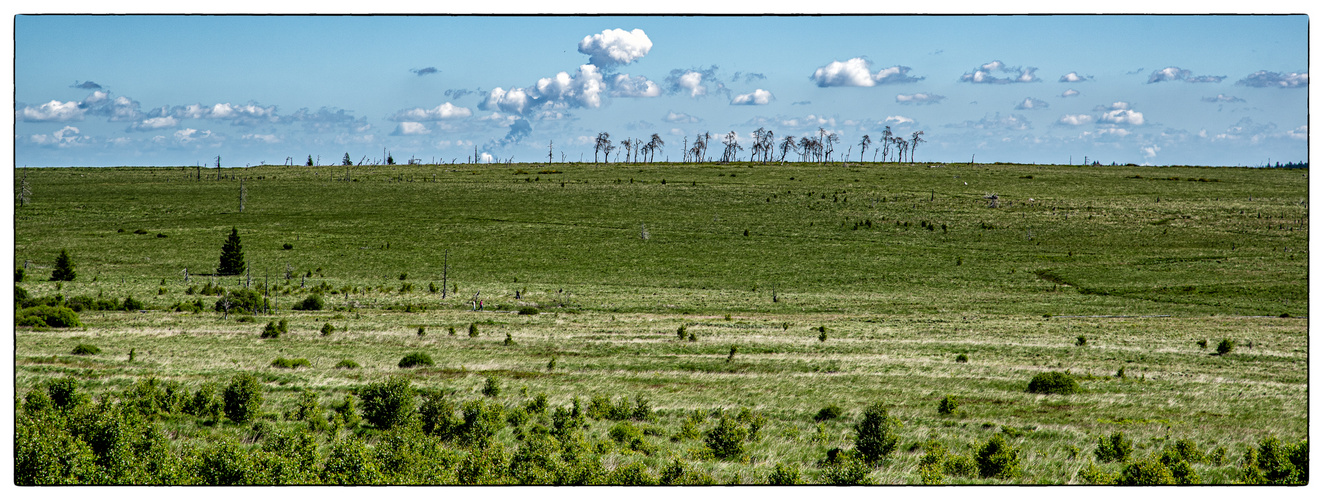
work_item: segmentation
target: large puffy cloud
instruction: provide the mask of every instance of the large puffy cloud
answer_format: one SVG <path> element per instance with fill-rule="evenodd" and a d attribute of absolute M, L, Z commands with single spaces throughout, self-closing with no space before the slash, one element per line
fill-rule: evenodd
<path fill-rule="evenodd" d="M 642 29 L 635 29 L 627 32 L 621 29 L 608 29 L 599 34 L 586 36 L 579 42 L 578 51 L 583 54 L 590 56 L 589 63 L 601 68 L 608 68 L 618 65 L 628 64 L 645 56 L 652 47 L 652 42 Z"/>
<path fill-rule="evenodd" d="M 1101 114 L 1098 119 L 1098 123 L 1103 123 L 1119 125 L 1144 125 L 1144 119 L 1143 114 L 1131 109 L 1128 102 L 1119 101 L 1109 105 L 1098 106 L 1094 111 L 1100 111 Z"/>
<path fill-rule="evenodd" d="M 499 110 L 508 113 L 521 114 L 533 104 L 533 99 L 524 88 L 511 88 L 508 92 L 500 87 L 496 87 L 490 91 L 485 100 L 478 105 L 479 109 L 486 110 Z"/>
<path fill-rule="evenodd" d="M 609 95 L 613 97 L 655 97 L 661 95 L 662 91 L 661 87 L 655 83 L 642 76 L 632 77 L 627 74 L 616 74 L 609 81 L 610 90 Z"/>
<path fill-rule="evenodd" d="M 1018 103 L 1014 108 L 1017 110 L 1024 110 L 1045 109 L 1049 107 L 1049 104 L 1045 101 L 1028 97 Z"/>
<path fill-rule="evenodd" d="M 580 66 L 575 75 L 571 77 L 567 72 L 560 72 L 553 77 L 539 79 L 536 85 L 537 97 L 555 103 L 563 103 L 573 107 L 596 108 L 601 106 L 601 94 L 606 90 L 602 75 L 596 66 L 592 64 L 586 64 Z"/>
<path fill-rule="evenodd" d="M 870 87 L 880 84 L 917 82 L 923 77 L 913 77 L 906 74 L 912 69 L 904 66 L 894 66 L 882 69 L 875 73 L 871 73 L 871 62 L 863 58 L 852 58 L 844 62 L 834 61 L 822 67 L 817 68 L 809 78 L 819 87 L 840 87 L 844 86 L 863 87 Z"/>
<path fill-rule="evenodd" d="M 1151 73 L 1147 82 L 1148 84 L 1170 81 L 1183 81 L 1191 83 L 1216 83 L 1221 81 L 1226 78 L 1225 76 L 1193 75 L 1192 71 L 1173 66 L 1170 66 L 1165 68 L 1157 70 Z"/>
<path fill-rule="evenodd" d="M 756 89 L 753 93 L 737 95 L 730 102 L 731 105 L 765 105 L 770 103 L 774 98 L 771 92 L 763 89 Z"/>
<path fill-rule="evenodd" d="M 1009 67 L 999 60 L 994 60 L 979 67 L 961 76 L 960 82 L 995 84 L 1028 83 L 1042 81 L 1033 73 L 1039 68 L 1033 67 Z M 993 73 L 1013 74 L 1017 76 L 997 77 Z"/>
<path fill-rule="evenodd" d="M 63 122 L 78 121 L 83 119 L 85 110 L 81 107 L 79 102 L 73 101 L 62 102 L 57 100 L 53 100 L 36 107 L 26 106 L 15 112 L 15 119 L 27 122 Z"/>
<path fill-rule="evenodd" d="M 176 106 L 170 109 L 169 115 L 177 118 L 227 120 L 236 125 L 250 125 L 269 122 L 278 122 L 279 118 L 276 114 L 276 106 L 263 106 L 250 102 L 246 104 L 219 103 L 211 105 L 195 104 L 184 106 Z"/>
<path fill-rule="evenodd" d="M 1298 88 L 1308 87 L 1308 73 L 1279 73 L 1264 71 L 1259 71 L 1249 75 L 1242 79 L 1236 82 L 1236 85 L 1255 87 Z"/>
<path fill-rule="evenodd" d="M 678 94 L 687 94 L 691 97 L 695 98 L 711 94 L 729 95 L 730 91 L 716 74 L 718 68 L 714 65 L 704 69 L 678 69 L 672 70 L 665 80 L 667 92 Z"/>
<path fill-rule="evenodd" d="M 916 93 L 914 94 L 898 94 L 895 99 L 896 102 L 900 104 L 916 104 L 920 105 L 927 104 L 936 104 L 946 98 L 940 95 L 925 93 Z"/>
<path fill-rule="evenodd" d="M 434 121 L 469 117 L 473 114 L 468 108 L 456 106 L 449 102 L 446 102 L 431 109 L 419 108 L 405 109 L 399 111 L 390 117 L 390 120 L 400 122 L 410 121 L 411 122 Z"/>

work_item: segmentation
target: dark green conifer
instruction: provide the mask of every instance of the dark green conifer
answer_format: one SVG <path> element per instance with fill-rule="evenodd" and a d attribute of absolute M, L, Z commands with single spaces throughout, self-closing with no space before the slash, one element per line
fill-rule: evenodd
<path fill-rule="evenodd" d="M 221 275 L 238 275 L 243 273 L 246 267 L 239 235 L 236 228 L 232 228 L 232 231 L 222 248 L 219 266 L 216 272 Z"/>

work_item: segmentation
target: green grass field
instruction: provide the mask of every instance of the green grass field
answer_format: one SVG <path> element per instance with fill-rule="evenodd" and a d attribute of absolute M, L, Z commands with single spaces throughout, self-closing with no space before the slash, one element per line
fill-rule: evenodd
<path fill-rule="evenodd" d="M 612 419 L 590 418 L 580 437 L 608 474 L 597 481 L 628 485 L 628 466 L 638 463 L 656 481 L 675 460 L 718 483 L 765 483 L 778 465 L 796 467 L 805 483 L 839 482 L 840 468 L 822 462 L 832 448 L 852 449 L 863 408 L 880 401 L 901 424 L 897 450 L 862 471 L 872 483 L 1096 483 L 1093 472 L 1118 475 L 1132 462 L 1098 463 L 1093 452 L 1100 437 L 1123 431 L 1134 443 L 1136 461 L 1188 438 L 1207 454 L 1223 446 L 1226 460 L 1193 463 L 1201 483 L 1247 482 L 1242 456 L 1271 435 L 1293 443 L 1307 436 L 1308 170 L 1170 167 L 907 164 L 667 165 L 519 164 L 351 167 L 297 167 L 211 170 L 187 168 L 24 169 L 33 202 L 15 209 L 15 266 L 30 297 L 140 299 L 147 311 L 83 311 L 81 328 L 16 329 L 16 402 L 51 381 L 71 375 L 86 395 L 117 395 L 150 376 L 192 392 L 206 382 L 226 384 L 238 373 L 257 374 L 267 398 L 257 423 L 212 422 L 171 410 L 147 419 L 171 436 L 163 446 L 186 464 L 206 446 L 231 439 L 250 451 L 264 446 L 264 429 L 301 433 L 309 424 L 286 417 L 307 389 L 325 406 L 397 374 L 421 389 L 447 392 L 455 404 L 482 399 L 505 405 L 507 417 L 540 393 L 554 409 L 602 396 L 647 399 L 653 416 L 631 424 L 642 431 L 641 446 L 611 440 Z M 1021 473 L 1008 478 L 934 471 L 927 451 L 937 442 L 954 455 L 973 456 L 995 434 L 1018 449 Z M 376 451 L 379 471 L 404 470 L 383 456 L 399 432 L 361 424 L 311 431 L 320 452 L 308 469 L 323 482 L 336 447 L 352 440 Z M 738 458 L 716 459 L 701 435 L 744 407 L 767 420 Z M 514 473 L 473 476 L 463 466 L 489 454 L 456 443 L 437 441 L 455 465 L 431 476 L 388 474 L 368 482 L 521 482 Z M 276 313 L 224 315 L 211 309 L 219 297 L 188 292 L 207 284 L 270 291 Z M 551 425 L 537 414 L 499 430 L 495 455 L 514 471 L 534 427 Z M 1070 371 L 1084 392 L 1067 396 L 1027 394 L 1028 379 L 1043 371 Z M 237 227 L 251 276 L 214 277 L 222 242 Z M 72 282 L 46 281 L 61 248 L 72 254 L 78 277 Z M 401 370 L 396 362 L 413 351 L 428 353 L 436 366 Z M 316 289 L 327 302 L 323 311 L 290 311 Z M 276 339 L 258 338 L 266 323 L 284 318 L 290 331 Z M 292 370 L 270 366 L 277 357 L 308 359 L 312 366 Z M 828 404 L 843 408 L 844 416 L 819 423 L 813 417 Z M 949 394 L 961 403 L 953 415 L 938 414 L 938 403 Z M 173 305 L 200 299 L 206 312 L 173 312 Z M 492 375 L 505 387 L 496 398 L 480 393 Z M 77 344 L 97 345 L 100 355 L 70 355 Z M 1213 355 L 1223 338 L 1234 341 L 1233 353 Z M 343 358 L 361 364 L 355 371 L 333 368 Z M 247 191 L 241 213 L 239 177 Z M 478 292 L 485 310 L 471 311 Z"/>

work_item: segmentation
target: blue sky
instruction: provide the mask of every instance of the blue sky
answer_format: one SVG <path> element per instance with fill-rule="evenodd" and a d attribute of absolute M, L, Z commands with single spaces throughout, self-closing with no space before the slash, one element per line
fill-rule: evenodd
<path fill-rule="evenodd" d="M 310 154 L 322 164 L 337 164 L 344 155 L 378 162 L 387 149 L 396 160 L 467 161 L 476 147 L 482 159 L 545 162 L 550 141 L 557 160 L 593 159 L 593 137 L 606 131 L 614 141 L 657 135 L 666 142 L 654 158 L 678 161 L 696 134 L 738 132 L 746 159 L 754 129 L 772 130 L 777 137 L 815 135 L 820 128 L 842 137 L 835 151 L 859 158 L 859 138 L 868 133 L 876 146 L 885 126 L 905 137 L 924 131 L 915 160 L 1060 163 L 1089 161 L 1148 164 L 1252 165 L 1308 159 L 1308 20 L 1307 16 L 1051 16 L 706 17 L 702 16 L 547 17 L 251 16 L 18 16 L 14 18 L 15 166 L 211 164 L 219 154 L 225 166 L 304 162 Z M 879 158 L 871 145 L 864 158 Z"/>

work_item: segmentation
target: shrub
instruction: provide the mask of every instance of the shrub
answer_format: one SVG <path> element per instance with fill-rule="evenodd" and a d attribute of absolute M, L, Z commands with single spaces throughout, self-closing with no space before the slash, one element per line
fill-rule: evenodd
<path fill-rule="evenodd" d="M 1193 440 L 1187 438 L 1178 440 L 1172 447 L 1172 450 L 1183 460 L 1193 463 L 1203 463 L 1208 461 L 1208 457 L 1201 451 Z"/>
<path fill-rule="evenodd" d="M 1028 386 L 1027 392 L 1043 394 L 1059 394 L 1068 395 L 1080 392 L 1080 388 L 1077 382 L 1069 375 L 1061 372 L 1042 372 L 1034 376 L 1031 380 Z"/>
<path fill-rule="evenodd" d="M 605 479 L 605 483 L 609 485 L 632 486 L 651 486 L 659 484 L 657 478 L 650 474 L 645 464 L 641 462 L 634 462 L 629 464 L 617 467 L 609 473 Z"/>
<path fill-rule="evenodd" d="M 1128 460 L 1133 449 L 1133 444 L 1131 440 L 1127 439 L 1122 432 L 1115 432 L 1109 437 L 1099 437 L 1097 447 L 1094 453 L 1100 462 L 1123 462 Z"/>
<path fill-rule="evenodd" d="M 293 249 L 293 245 L 289 243 L 284 243 L 281 247 L 285 250 L 291 250 Z"/>
<path fill-rule="evenodd" d="M 444 440 L 449 440 L 454 438 L 463 421 L 455 415 L 456 407 L 448 398 L 439 393 L 432 392 L 426 395 L 419 409 L 422 431 L 426 434 L 439 436 Z"/>
<path fill-rule="evenodd" d="M 337 363 L 333 368 L 340 369 L 355 369 L 360 368 L 360 364 L 355 361 L 351 359 L 344 359 Z"/>
<path fill-rule="evenodd" d="M 223 295 L 214 305 L 214 310 L 218 312 L 222 312 L 226 311 L 225 306 L 228 300 L 229 307 L 229 311 L 235 313 L 254 313 L 259 311 L 262 307 L 263 303 L 262 296 L 254 290 L 248 289 L 235 290 L 227 293 L 218 288 Z M 207 294 L 205 285 L 203 289 L 203 294 Z"/>
<path fill-rule="evenodd" d="M 15 283 L 21 282 L 24 280 L 26 272 L 24 268 L 17 268 L 15 271 Z M 16 300 L 20 299 L 18 298 L 16 293 Z M 22 298 L 26 298 L 26 294 L 25 296 Z"/>
<path fill-rule="evenodd" d="M 768 477 L 768 484 L 775 486 L 786 486 L 802 484 L 798 467 L 787 463 L 778 462 Z"/>
<path fill-rule="evenodd" d="M 244 422 L 256 417 L 260 411 L 263 399 L 261 386 L 257 379 L 250 374 L 243 373 L 235 376 L 223 392 L 224 412 L 225 416 L 234 422 Z"/>
<path fill-rule="evenodd" d="M 317 311 L 321 310 L 325 307 L 325 303 L 322 297 L 318 294 L 311 294 L 302 301 L 295 304 L 290 308 L 296 310 L 313 311 Z"/>
<path fill-rule="evenodd" d="M 218 393 L 218 388 L 217 384 L 211 383 L 201 385 L 185 403 L 184 408 L 185 413 L 201 418 L 209 420 L 218 420 L 223 412 L 224 405 Z"/>
<path fill-rule="evenodd" d="M 53 407 L 53 404 L 47 391 L 35 388 L 26 393 L 24 397 L 24 402 L 22 406 L 24 413 L 31 415 L 36 415 Z"/>
<path fill-rule="evenodd" d="M 871 472 L 871 468 L 857 450 L 842 451 L 838 448 L 834 448 L 828 451 L 827 459 L 823 461 L 823 479 L 827 484 L 836 485 L 864 485 L 872 483 L 867 476 Z"/>
<path fill-rule="evenodd" d="M 84 399 L 82 395 L 77 392 L 77 380 L 71 377 L 63 377 L 65 378 L 55 379 L 50 381 L 47 386 L 47 392 L 50 400 L 56 408 L 65 409 L 71 408 Z"/>
<path fill-rule="evenodd" d="M 335 332 L 335 327 L 328 322 L 323 325 L 320 331 L 323 336 L 328 336 Z"/>
<path fill-rule="evenodd" d="M 386 381 L 369 384 L 358 392 L 362 402 L 362 415 L 365 420 L 380 429 L 388 429 L 406 423 L 412 416 L 414 409 L 415 391 L 407 379 L 393 376 Z"/>
<path fill-rule="evenodd" d="M 486 448 L 490 445 L 496 434 L 504 425 L 501 405 L 491 403 L 487 403 L 482 400 L 473 400 L 465 403 L 462 407 L 463 421 L 456 433 L 457 440 L 464 446 L 480 448 Z"/>
<path fill-rule="evenodd" d="M 1228 354 L 1232 352 L 1234 348 L 1234 343 L 1229 339 L 1223 338 L 1219 343 L 1216 349 L 1217 355 L 1224 355 Z"/>
<path fill-rule="evenodd" d="M 838 418 L 843 414 L 842 409 L 838 406 L 833 404 L 822 408 L 812 419 L 816 422 L 821 422 Z"/>
<path fill-rule="evenodd" d="M 1179 450 L 1175 447 L 1168 447 L 1162 453 L 1158 459 L 1162 464 L 1168 468 L 1172 475 L 1175 484 L 1182 485 L 1187 485 L 1198 484 L 1200 480 L 1197 473 Z"/>
<path fill-rule="evenodd" d="M 985 445 L 978 450 L 975 459 L 980 475 L 986 478 L 993 478 L 1006 479 L 1015 477 L 1019 475 L 1019 453 L 1005 439 L 1001 434 L 994 434 Z"/>
<path fill-rule="evenodd" d="M 953 476 L 966 477 L 971 477 L 978 473 L 978 468 L 976 462 L 972 457 L 964 455 L 952 455 L 948 457 L 943 465 L 943 469 L 945 473 Z"/>
<path fill-rule="evenodd" d="M 1132 486 L 1167 485 L 1175 484 L 1175 480 L 1170 470 L 1158 460 L 1148 457 L 1143 459 L 1128 463 L 1123 468 L 1116 484 Z"/>
<path fill-rule="evenodd" d="M 828 338 L 827 334 L 827 330 L 824 324 L 816 329 L 820 332 L 818 338 L 821 342 L 825 342 Z"/>
<path fill-rule="evenodd" d="M 272 367 L 289 369 L 295 369 L 301 367 L 311 367 L 311 363 L 305 358 L 288 359 L 283 357 L 277 357 L 271 364 Z"/>
<path fill-rule="evenodd" d="M 967 363 L 969 359 L 967 355 L 968 354 L 961 353 L 956 356 L 955 361 L 958 363 Z"/>
<path fill-rule="evenodd" d="M 860 421 L 855 427 L 856 432 L 855 447 L 859 452 L 864 461 L 870 465 L 876 464 L 895 449 L 898 441 L 895 429 L 901 425 L 897 419 L 888 415 L 888 410 L 879 402 L 870 405 L 866 408 Z"/>
<path fill-rule="evenodd" d="M 101 351 L 98 347 L 88 344 L 79 344 L 74 348 L 72 349 L 71 354 L 78 355 L 95 355 L 100 353 Z"/>
<path fill-rule="evenodd" d="M 356 408 L 355 398 L 351 394 L 346 394 L 342 402 L 334 404 L 330 407 L 336 412 L 336 416 L 344 426 L 351 428 L 357 426 L 360 420 L 360 416 Z"/>
<path fill-rule="evenodd" d="M 485 381 L 481 392 L 484 396 L 491 397 L 498 397 L 501 391 L 501 386 L 498 378 L 494 376 L 488 376 Z"/>
<path fill-rule="evenodd" d="M 516 344 L 512 337 L 511 333 L 507 332 L 507 335 L 503 342 L 503 345 L 508 346 L 512 346 Z"/>
<path fill-rule="evenodd" d="M 1075 344 L 1077 346 L 1083 346 L 1087 345 L 1087 338 L 1083 335 L 1078 335 Z"/>
<path fill-rule="evenodd" d="M 529 306 L 521 307 L 518 311 L 518 315 L 538 315 L 540 312 L 538 308 Z"/>
<path fill-rule="evenodd" d="M 325 483 L 343 485 L 363 485 L 380 484 L 383 478 L 371 452 L 358 438 L 351 438 L 335 443 L 327 457 L 321 473 L 321 478 Z"/>
<path fill-rule="evenodd" d="M 272 321 L 267 323 L 260 335 L 260 338 L 265 339 L 272 339 L 277 338 L 281 335 L 281 330 L 276 322 Z"/>
<path fill-rule="evenodd" d="M 950 415 L 955 413 L 958 408 L 958 402 L 953 395 L 948 395 L 940 401 L 937 409 L 939 414 L 944 415 Z"/>
<path fill-rule="evenodd" d="M 743 446 L 747 431 L 735 421 L 723 415 L 717 425 L 706 433 L 704 439 L 706 445 L 716 458 L 724 460 L 738 457 L 744 453 Z"/>
<path fill-rule="evenodd" d="M 15 314 L 16 324 L 20 326 L 28 326 L 62 328 L 83 326 L 74 310 L 61 306 L 40 305 L 21 309 Z"/>
<path fill-rule="evenodd" d="M 50 281 L 74 281 L 76 274 L 71 258 L 66 250 L 62 249 L 55 262 Z"/>
<path fill-rule="evenodd" d="M 479 330 L 476 323 L 470 323 L 468 330 L 468 334 L 470 338 L 475 338 L 479 336 Z"/>
<path fill-rule="evenodd" d="M 682 324 L 677 329 L 677 335 L 678 339 L 682 341 L 686 338 L 687 334 L 687 330 L 686 326 Z"/>
<path fill-rule="evenodd" d="M 399 361 L 398 366 L 401 368 L 410 368 L 416 366 L 432 366 L 435 364 L 428 354 L 419 352 L 411 353 L 405 356 Z"/>
<path fill-rule="evenodd" d="M 1202 339 L 1196 342 L 1196 344 L 1201 348 L 1207 348 L 1207 341 L 1206 339 Z"/>
<path fill-rule="evenodd" d="M 1252 448 L 1246 455 L 1246 470 L 1256 481 L 1245 481 L 1248 483 L 1285 485 L 1306 483 L 1308 479 L 1308 441 L 1302 441 L 1293 445 L 1283 442 L 1275 436 L 1269 436 L 1261 440 L 1257 449 Z"/>
<path fill-rule="evenodd" d="M 146 308 L 142 302 L 135 299 L 130 295 L 125 298 L 120 307 L 122 310 L 131 312 L 134 311 L 139 311 Z"/>
<path fill-rule="evenodd" d="M 1100 468 L 1091 461 L 1079 472 L 1079 477 L 1082 482 L 1095 485 L 1110 485 L 1115 484 L 1118 479 L 1116 475 L 1110 474 Z"/>

